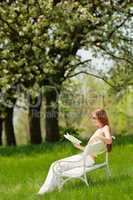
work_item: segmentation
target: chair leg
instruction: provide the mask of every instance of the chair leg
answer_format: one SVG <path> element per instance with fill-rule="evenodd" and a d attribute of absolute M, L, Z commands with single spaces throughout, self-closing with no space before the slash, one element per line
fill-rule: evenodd
<path fill-rule="evenodd" d="M 63 179 L 61 177 L 58 185 L 58 189 L 60 193 L 62 189 L 64 184 L 63 183 Z"/>
<path fill-rule="evenodd" d="M 61 186 L 58 186 L 58 190 L 60 193 L 63 187 L 63 185 L 59 185 Z"/>
<path fill-rule="evenodd" d="M 86 180 L 85 178 L 85 182 L 88 187 L 89 185 L 87 178 Z"/>
<path fill-rule="evenodd" d="M 65 183 L 71 179 L 72 178 L 63 179 L 62 177 L 58 186 L 58 190 L 61 191 Z"/>
<path fill-rule="evenodd" d="M 89 186 L 88 179 L 87 180 L 87 176 L 88 175 L 84 174 L 84 178 L 83 179 L 87 186 Z"/>
<path fill-rule="evenodd" d="M 108 164 L 106 167 L 106 173 L 109 178 L 111 175 L 111 171 Z"/>

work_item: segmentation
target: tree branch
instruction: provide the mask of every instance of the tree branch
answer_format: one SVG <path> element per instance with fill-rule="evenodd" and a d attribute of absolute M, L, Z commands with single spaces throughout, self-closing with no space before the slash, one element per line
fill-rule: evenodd
<path fill-rule="evenodd" d="M 86 59 L 88 60 L 82 61 L 76 64 L 76 66 L 85 64 L 86 63 L 92 61 L 91 59 Z"/>
<path fill-rule="evenodd" d="M 19 35 L 17 31 L 5 20 L 0 16 L 0 20 L 4 23 L 7 24 L 7 25 L 13 34 L 17 37 L 19 37 Z"/>
<path fill-rule="evenodd" d="M 68 74 L 72 74 L 70 73 L 75 70 L 76 67 L 77 69 L 77 66 L 82 65 L 91 61 L 91 59 L 86 59 L 88 60 L 82 61 L 74 65 L 69 65 L 69 68 L 66 70 L 69 70 L 66 76 L 66 77 L 70 75 Z M 70 67 L 70 71 L 69 69 Z"/>
<path fill-rule="evenodd" d="M 125 36 L 120 36 L 119 38 L 124 41 L 129 42 L 133 42 L 133 38 L 129 38 Z"/>
<path fill-rule="evenodd" d="M 105 42 L 109 42 L 107 41 L 110 40 L 115 32 L 124 25 L 127 20 L 131 17 L 133 16 L 133 14 L 132 13 L 128 13 L 127 17 L 118 25 L 109 33 L 108 34 L 106 38 L 107 39 L 102 40 L 98 39 L 100 40 L 96 40 L 92 43 L 96 45 L 98 44 L 98 45 Z"/>
<path fill-rule="evenodd" d="M 95 78 L 103 80 L 103 81 L 111 87 L 115 89 L 116 91 L 117 89 L 117 87 L 116 86 L 111 84 L 110 82 L 106 80 L 106 78 L 92 73 L 84 71 L 79 71 L 81 72 L 78 72 L 74 74 L 67 77 L 67 78 L 71 78 L 76 76 L 80 74 L 84 74 L 95 77 Z"/>
<path fill-rule="evenodd" d="M 133 65 L 133 62 L 126 58 L 117 56 L 115 55 L 111 52 L 107 50 L 100 44 L 101 45 L 96 45 L 97 47 L 101 49 L 105 52 L 106 52 L 106 54 L 117 60 L 122 60 L 127 62 L 132 65 Z"/>
<path fill-rule="evenodd" d="M 111 31 L 108 36 L 108 39 L 112 39 L 111 38 L 116 31 L 117 30 L 122 27 L 129 18 L 133 16 L 129 13 L 125 19 L 118 25 L 114 28 L 115 29 Z"/>

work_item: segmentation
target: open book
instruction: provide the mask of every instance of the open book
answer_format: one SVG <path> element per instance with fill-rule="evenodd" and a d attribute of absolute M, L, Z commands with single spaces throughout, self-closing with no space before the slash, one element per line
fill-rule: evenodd
<path fill-rule="evenodd" d="M 81 141 L 75 137 L 67 133 L 67 134 L 64 135 L 64 137 L 73 143 L 78 144 L 79 144 L 83 141 Z"/>

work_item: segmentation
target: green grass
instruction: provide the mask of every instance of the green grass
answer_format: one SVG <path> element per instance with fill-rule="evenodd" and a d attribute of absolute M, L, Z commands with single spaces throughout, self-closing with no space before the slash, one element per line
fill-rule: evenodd
<path fill-rule="evenodd" d="M 62 142 L 54 144 L 46 143 L 41 145 L 37 145 L 13 147 L 0 148 L 0 200 L 44 200 L 42 199 L 49 200 L 87 200 L 91 199 L 96 200 L 129 200 L 133 199 L 133 140 L 133 136 L 124 136 L 126 137 L 119 136 L 117 140 L 114 143 L 113 151 L 111 152 L 109 157 L 110 165 L 112 173 L 112 177 L 108 180 L 105 174 L 104 169 L 100 169 L 87 175 L 90 183 L 89 187 L 79 180 L 72 180 L 65 184 L 63 190 L 59 193 L 56 189 L 54 192 L 48 193 L 41 197 L 36 195 L 47 174 L 50 164 L 54 161 L 61 158 L 72 155 L 79 152 L 68 142 Z M 100 157 L 97 162 L 101 159 Z"/>

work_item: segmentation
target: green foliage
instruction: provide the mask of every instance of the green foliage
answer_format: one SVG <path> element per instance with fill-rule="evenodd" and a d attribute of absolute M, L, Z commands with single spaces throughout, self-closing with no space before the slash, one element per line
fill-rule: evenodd
<path fill-rule="evenodd" d="M 78 138 L 80 138 L 80 134 L 81 130 L 77 128 L 71 127 L 61 127 L 60 125 L 60 133 L 61 139 L 59 140 L 63 141 L 67 140 L 64 138 L 64 134 L 67 134 L 68 133 Z"/>
<path fill-rule="evenodd" d="M 130 133 L 132 133 L 132 127 L 133 129 L 132 121 L 133 113 L 132 109 L 133 103 L 133 99 L 132 101 L 133 94 L 132 90 L 127 90 L 119 96 L 114 95 L 110 95 L 110 100 L 111 100 L 107 107 L 108 111 L 109 109 L 110 120 L 113 127 L 113 132 L 117 134 L 123 134 L 125 135 L 128 129 L 129 134 Z M 109 98 L 107 101 L 108 102 Z"/>
<path fill-rule="evenodd" d="M 132 31 L 132 1 L 126 0 L 121 2 L 113 0 L 90 1 L 85 0 L 83 1 L 59 1 L 55 6 L 52 0 L 37 0 L 39 1 L 31 0 L 26 1 L 6 0 L 0 2 L 0 67 L 0 89 L 9 97 L 6 99 L 17 98 L 14 93 L 13 86 L 21 85 L 21 88 L 32 91 L 33 96 L 37 96 L 40 92 L 41 87 L 45 85 L 52 85 L 60 90 L 63 82 L 73 76 L 75 76 L 75 72 L 81 69 L 85 70 L 90 70 L 90 67 L 82 64 L 81 57 L 76 54 L 82 48 L 87 49 L 91 49 L 95 58 L 99 52 L 105 54 L 118 61 L 120 60 L 124 61 L 124 65 L 122 64 L 120 70 L 117 66 L 113 71 L 109 72 L 109 78 L 114 79 L 111 81 L 116 82 L 116 86 L 122 88 L 132 83 L 132 40 L 130 32 Z M 67 107 L 63 109 L 67 114 L 71 108 Z M 103 75 L 104 79 L 108 79 L 108 76 Z M 127 65 L 130 70 L 126 69 Z"/>
<path fill-rule="evenodd" d="M 121 94 L 122 93 L 124 94 L 125 93 L 127 89 L 133 88 L 133 68 L 131 63 L 121 62 L 120 61 L 117 63 L 115 63 L 114 67 L 110 69 L 108 73 L 110 77 L 110 79 L 112 83 L 115 87 L 116 88 L 114 91 L 114 88 L 110 88 L 109 92 L 112 93 L 118 94 L 119 93 Z M 133 56 L 131 55 L 130 55 L 131 57 Z"/>
<path fill-rule="evenodd" d="M 65 81 L 63 85 L 62 84 L 62 88 L 59 100 L 60 116 L 61 122 L 62 120 L 66 127 L 76 126 L 80 123 L 82 116 L 83 118 L 84 110 L 83 106 L 84 102 L 84 95 L 82 86 L 81 81 L 74 79 L 70 79 L 66 81 Z"/>
<path fill-rule="evenodd" d="M 60 1 L 54 6 L 53 1 L 49 0 L 45 1 L 42 0 L 36 1 L 29 0 L 26 2 L 22 0 L 20 1 L 1 1 L 0 6 L 0 19 L 1 25 L 0 34 L 1 54 L 0 52 L 1 64 L 0 68 L 1 72 L 1 77 L 0 85 L 8 88 L 11 85 L 20 83 L 26 87 L 31 87 L 36 83 L 43 85 L 45 80 L 51 80 L 52 83 L 46 83 L 49 84 L 55 83 L 60 85 L 62 81 L 68 78 L 79 65 L 77 65 L 81 57 L 77 56 L 77 51 L 82 48 L 94 48 L 97 52 L 99 47 L 103 50 L 105 46 L 107 47 L 111 47 L 113 51 L 118 50 L 123 43 L 123 32 L 120 28 L 130 25 L 130 19 L 132 15 L 131 4 L 128 0 L 121 4 L 118 4 L 117 1 L 90 1 L 88 5 L 88 1 Z M 119 41 L 119 48 L 118 45 L 118 39 Z"/>

